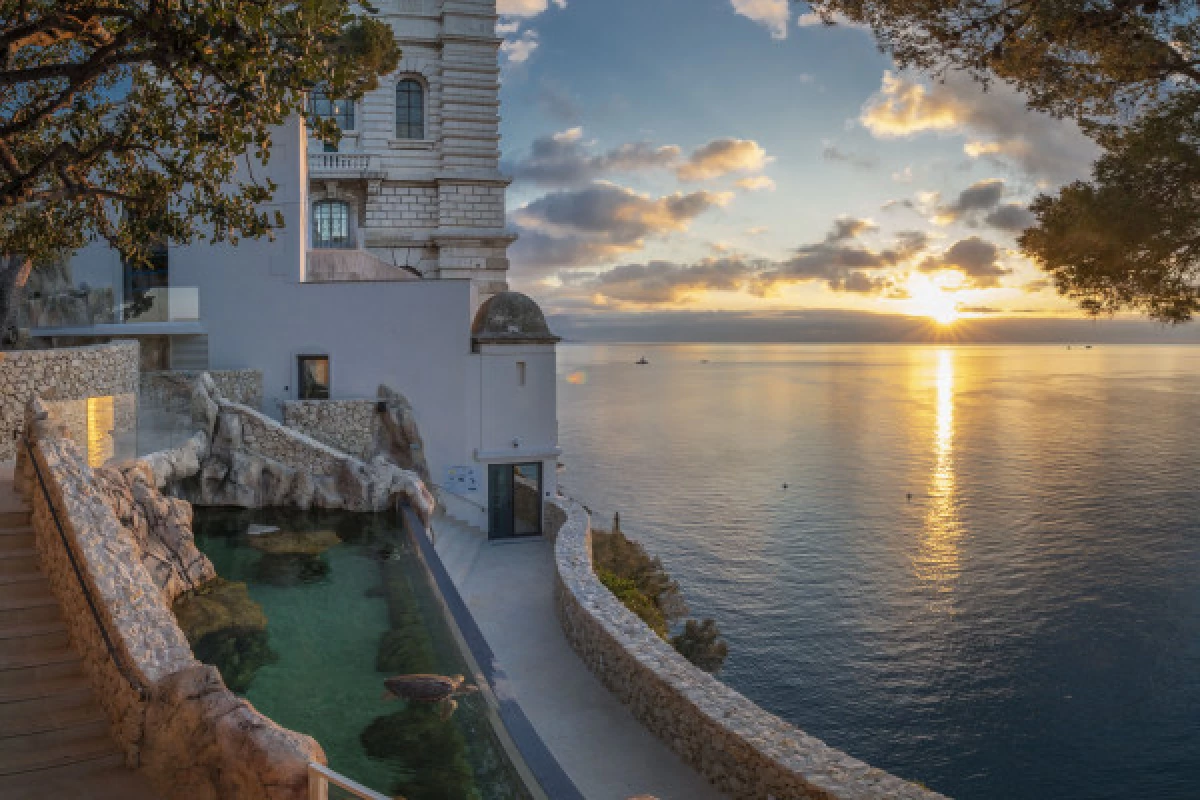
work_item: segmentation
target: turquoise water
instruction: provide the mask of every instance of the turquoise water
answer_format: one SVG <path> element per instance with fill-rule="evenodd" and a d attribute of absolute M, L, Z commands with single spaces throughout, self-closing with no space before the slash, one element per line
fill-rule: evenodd
<path fill-rule="evenodd" d="M 222 649 L 216 665 L 253 705 L 281 725 L 313 736 L 324 748 L 332 768 L 384 794 L 401 794 L 409 800 L 464 798 L 527 798 L 527 794 L 494 735 L 482 695 L 465 696 L 449 720 L 443 720 L 434 707 L 383 699 L 383 678 L 404 673 L 470 674 L 440 610 L 423 565 L 409 547 L 406 535 L 385 515 L 317 514 L 196 508 L 194 528 L 198 547 L 212 560 L 221 578 L 247 583 L 250 596 L 266 613 L 269 654 L 244 646 Z M 316 555 L 265 554 L 250 546 L 246 530 L 251 523 L 279 526 L 283 531 L 334 531 L 342 541 Z"/>
<path fill-rule="evenodd" d="M 731 646 L 722 679 L 764 707 L 857 757 L 962 799 L 1200 798 L 1200 389 L 1200 347 L 1034 346 L 564 345 L 559 348 L 559 413 L 564 487 L 605 519 L 619 510 L 623 531 L 645 543 L 680 583 L 694 615 L 715 617 Z"/>

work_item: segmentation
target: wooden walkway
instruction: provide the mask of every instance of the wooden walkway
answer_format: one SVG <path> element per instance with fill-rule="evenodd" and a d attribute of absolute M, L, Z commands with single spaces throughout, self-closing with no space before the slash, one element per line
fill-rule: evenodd
<path fill-rule="evenodd" d="M 28 507 L 12 490 L 12 463 L 0 464 L 0 796 L 6 800 L 61 797 L 84 800 L 152 800 L 156 796 L 142 777 L 124 766 L 123 757 L 109 734 L 108 723 L 83 673 L 81 660 L 71 647 L 62 616 L 47 579 L 40 571 Z"/>

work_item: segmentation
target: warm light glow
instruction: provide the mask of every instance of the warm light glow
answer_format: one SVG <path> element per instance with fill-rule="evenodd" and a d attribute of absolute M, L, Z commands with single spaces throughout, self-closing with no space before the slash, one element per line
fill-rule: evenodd
<path fill-rule="evenodd" d="M 586 383 L 587 379 L 586 371 L 578 370 L 567 375 L 566 380 L 569 384 L 576 385 L 581 385 Z"/>
<path fill-rule="evenodd" d="M 954 451 L 955 355 L 952 350 L 939 350 L 935 380 L 936 395 L 932 445 L 934 460 L 928 491 L 923 533 L 915 566 L 918 577 L 929 585 L 935 593 L 932 606 L 939 610 L 952 611 L 953 590 L 960 572 L 959 542 L 962 537 L 962 527 L 958 515 L 958 500 Z"/>
<path fill-rule="evenodd" d="M 923 275 L 914 275 L 909 282 L 908 289 L 914 313 L 928 317 L 942 325 L 951 325 L 960 318 L 959 303 L 954 294 Z"/>
<path fill-rule="evenodd" d="M 114 426 L 114 398 L 110 396 L 88 397 L 86 406 L 87 414 L 87 456 L 89 465 L 93 467 L 101 466 L 114 456 L 113 432 Z"/>

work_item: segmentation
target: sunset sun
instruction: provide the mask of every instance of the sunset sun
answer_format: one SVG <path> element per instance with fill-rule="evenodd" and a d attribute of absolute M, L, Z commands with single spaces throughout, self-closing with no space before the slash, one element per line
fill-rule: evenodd
<path fill-rule="evenodd" d="M 911 299 L 912 312 L 916 315 L 928 317 L 940 325 L 949 326 L 961 318 L 959 302 L 954 293 L 945 289 L 923 276 L 916 276 L 911 280 L 908 288 Z"/>

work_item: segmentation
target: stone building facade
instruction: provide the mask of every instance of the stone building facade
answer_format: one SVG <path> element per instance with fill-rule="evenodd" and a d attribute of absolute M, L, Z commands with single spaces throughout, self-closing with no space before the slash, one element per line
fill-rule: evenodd
<path fill-rule="evenodd" d="M 500 172 L 498 37 L 495 33 L 495 0 L 390 0 L 379 5 L 379 15 L 393 26 L 402 52 L 400 67 L 357 103 L 319 106 L 320 111 L 336 120 L 343 132 L 335 152 L 325 143 L 309 138 L 309 184 L 314 220 L 323 212 L 318 206 L 323 203 L 341 204 L 334 212 L 339 226 L 343 209 L 347 214 L 349 243 L 388 264 L 411 269 L 426 277 L 471 277 L 482 299 L 506 288 L 507 248 L 513 237 L 505 231 L 505 191 L 509 181 Z M 318 220 L 313 244 L 321 245 Z"/>

